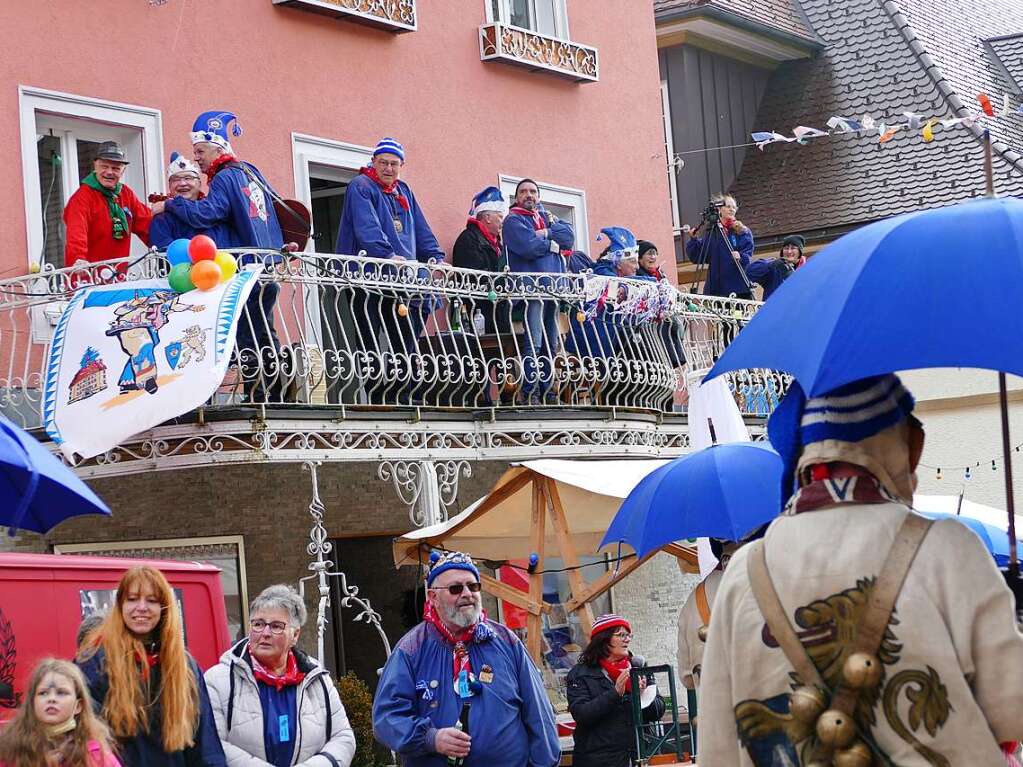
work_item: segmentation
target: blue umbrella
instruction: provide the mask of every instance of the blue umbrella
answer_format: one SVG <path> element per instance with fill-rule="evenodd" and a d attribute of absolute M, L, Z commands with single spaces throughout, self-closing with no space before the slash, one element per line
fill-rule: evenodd
<path fill-rule="evenodd" d="M 923 511 L 915 509 L 917 513 L 929 519 L 953 519 L 961 523 L 973 531 L 982 541 L 995 560 L 998 567 L 1003 568 L 1009 565 L 1009 547 L 1005 529 L 968 517 L 946 513 Z"/>
<path fill-rule="evenodd" d="M 640 557 L 676 540 L 699 536 L 705 536 L 737 541 L 778 514 L 782 468 L 781 457 L 768 446 L 754 443 L 733 443 L 712 446 L 669 462 L 643 478 L 624 501 L 600 545 L 627 542 Z"/>
<path fill-rule="evenodd" d="M 792 373 L 808 396 L 817 396 L 852 381 L 893 371 L 940 367 L 973 367 L 1023 375 L 1023 314 L 1018 307 L 1023 291 L 1023 201 L 1008 198 L 976 200 L 939 209 L 910 213 L 865 226 L 830 244 L 784 282 L 728 347 L 706 377 L 737 369 L 768 368 Z"/>
<path fill-rule="evenodd" d="M 65 519 L 86 514 L 111 514 L 110 510 L 90 488 L 35 439 L 4 417 L 0 415 L 0 526 L 7 526 L 12 535 L 16 529 L 45 533 Z"/>

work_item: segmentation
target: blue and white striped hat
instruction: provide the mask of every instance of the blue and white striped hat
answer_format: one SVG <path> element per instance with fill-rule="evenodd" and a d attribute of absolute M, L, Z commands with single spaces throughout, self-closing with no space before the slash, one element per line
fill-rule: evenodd
<path fill-rule="evenodd" d="M 376 146 L 373 153 L 373 158 L 380 154 L 386 153 L 394 155 L 400 158 L 403 163 L 405 160 L 405 155 L 403 146 L 395 138 L 385 137 L 380 140 Z"/>
<path fill-rule="evenodd" d="M 799 457 L 805 446 L 827 440 L 855 443 L 869 438 L 903 421 L 911 414 L 915 404 L 914 399 L 895 374 L 887 374 L 859 380 L 835 389 L 819 397 L 806 398 L 799 384 L 794 382 L 789 392 L 769 419 L 768 434 L 771 444 L 783 459 L 782 503 L 786 503 L 798 484 L 796 473 Z"/>

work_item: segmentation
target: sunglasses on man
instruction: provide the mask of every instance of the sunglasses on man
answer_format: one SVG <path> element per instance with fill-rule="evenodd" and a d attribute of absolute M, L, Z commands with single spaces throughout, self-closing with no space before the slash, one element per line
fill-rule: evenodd
<path fill-rule="evenodd" d="M 464 588 L 468 588 L 469 592 L 474 594 L 480 592 L 482 587 L 480 582 L 472 582 L 470 583 L 458 583 L 443 587 L 431 587 L 431 589 L 436 591 L 447 590 L 450 595 L 457 596 L 461 594 Z"/>

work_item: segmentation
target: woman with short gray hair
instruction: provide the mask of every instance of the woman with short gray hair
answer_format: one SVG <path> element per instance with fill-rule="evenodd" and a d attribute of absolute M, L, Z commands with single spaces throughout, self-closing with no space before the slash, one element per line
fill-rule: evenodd
<path fill-rule="evenodd" d="M 289 585 L 273 585 L 263 590 L 252 602 L 249 609 L 250 636 L 237 642 L 205 675 L 218 730 L 230 767 L 294 767 L 348 767 L 355 753 L 355 738 L 336 688 L 326 669 L 295 646 L 308 614 L 302 597 Z"/>

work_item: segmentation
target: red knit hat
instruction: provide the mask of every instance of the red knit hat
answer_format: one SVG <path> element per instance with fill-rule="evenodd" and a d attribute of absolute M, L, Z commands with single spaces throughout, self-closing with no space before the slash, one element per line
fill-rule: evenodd
<path fill-rule="evenodd" d="M 624 627 L 631 635 L 632 631 L 629 622 L 624 618 L 618 615 L 612 614 L 599 616 L 594 622 L 591 630 L 590 639 L 594 638 L 599 633 L 619 627 Z"/>

